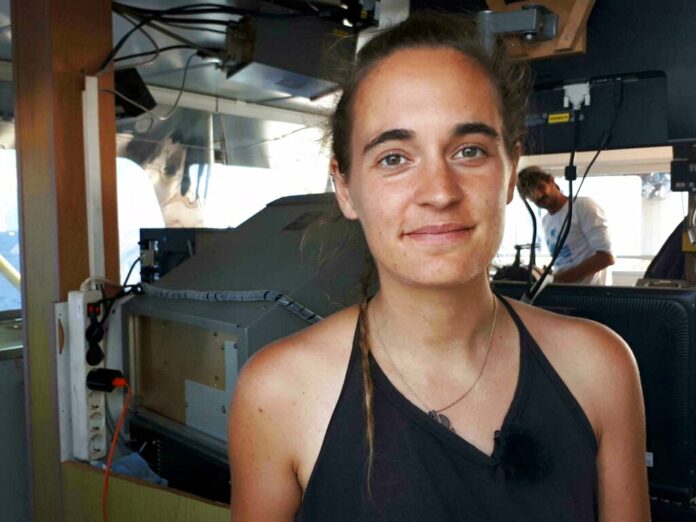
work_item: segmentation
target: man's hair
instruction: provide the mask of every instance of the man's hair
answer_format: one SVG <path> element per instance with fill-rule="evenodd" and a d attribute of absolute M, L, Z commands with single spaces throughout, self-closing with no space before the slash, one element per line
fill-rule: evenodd
<path fill-rule="evenodd" d="M 531 166 L 522 170 L 518 173 L 517 186 L 519 192 L 522 197 L 527 198 L 544 183 L 554 183 L 554 177 L 537 166 Z"/>

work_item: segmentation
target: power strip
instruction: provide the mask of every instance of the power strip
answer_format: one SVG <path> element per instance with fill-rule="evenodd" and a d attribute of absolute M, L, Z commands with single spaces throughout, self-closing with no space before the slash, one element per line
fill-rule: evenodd
<path fill-rule="evenodd" d="M 72 423 L 72 433 L 73 451 L 75 458 L 83 460 L 93 460 L 105 457 L 108 444 L 105 417 L 106 413 L 104 392 L 89 390 L 86 385 L 87 375 L 91 370 L 105 366 L 103 361 L 91 366 L 87 361 L 87 352 L 90 347 L 85 335 L 90 324 L 88 313 L 88 305 L 98 302 L 102 297 L 102 292 L 95 290 L 87 291 L 72 291 L 68 293 L 69 340 Z M 101 317 L 102 309 L 96 317 Z"/>

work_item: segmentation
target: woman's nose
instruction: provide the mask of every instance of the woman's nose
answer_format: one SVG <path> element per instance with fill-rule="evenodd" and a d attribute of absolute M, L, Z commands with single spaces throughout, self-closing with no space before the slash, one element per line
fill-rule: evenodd
<path fill-rule="evenodd" d="M 445 208 L 461 200 L 463 196 L 463 189 L 461 185 L 461 174 L 457 172 L 443 160 L 435 162 L 431 162 L 427 165 L 424 165 L 423 172 L 419 174 L 419 181 L 417 193 L 417 203 L 421 205 L 426 205 L 438 208 Z"/>

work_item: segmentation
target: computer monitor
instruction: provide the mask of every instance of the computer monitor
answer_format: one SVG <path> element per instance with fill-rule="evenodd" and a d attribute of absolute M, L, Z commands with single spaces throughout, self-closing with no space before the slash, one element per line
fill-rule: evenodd
<path fill-rule="evenodd" d="M 696 410 L 696 290 L 628 287 L 596 287 L 569 285 L 549 285 L 540 295 L 534 304 L 557 313 L 590 319 L 608 326 L 620 335 L 630 346 L 638 363 L 645 400 L 647 431 L 647 453 L 646 457 L 651 497 L 687 505 L 696 494 Z M 519 299 L 526 288 L 526 284 L 494 282 L 494 289 L 498 294 Z"/>
<path fill-rule="evenodd" d="M 532 62 L 535 90 L 531 113 L 548 115 L 561 109 L 554 101 L 553 85 L 586 82 L 593 83 L 590 106 L 586 108 L 578 146 L 581 151 L 596 148 L 598 140 L 616 118 L 608 148 L 640 147 L 696 140 L 696 103 L 692 88 L 696 79 L 696 53 L 687 52 L 696 45 L 696 4 L 682 0 L 640 1 L 630 0 L 604 0 L 595 3 L 587 23 L 587 53 L 567 56 L 557 56 Z M 530 120 L 530 134 L 537 136 L 528 145 L 527 152 L 531 154 L 569 151 L 573 148 L 572 125 L 553 124 L 537 126 Z M 624 97 L 619 104 L 614 101 L 621 85 Z M 564 139 L 556 135 L 561 131 L 568 134 Z"/>

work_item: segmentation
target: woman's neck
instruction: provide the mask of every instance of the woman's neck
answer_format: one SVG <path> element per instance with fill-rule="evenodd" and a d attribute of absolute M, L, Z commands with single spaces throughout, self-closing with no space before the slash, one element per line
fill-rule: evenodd
<path fill-rule="evenodd" d="M 494 297 L 489 285 L 486 272 L 457 287 L 443 288 L 432 288 L 416 287 L 385 278 L 380 282 L 380 291 L 370 303 L 369 321 L 375 324 L 375 328 L 390 351 L 416 351 L 423 353 L 446 355 L 457 353 L 461 357 L 462 347 L 476 347 L 488 340 L 493 313 Z M 473 359 L 476 355 L 471 353 Z"/>

